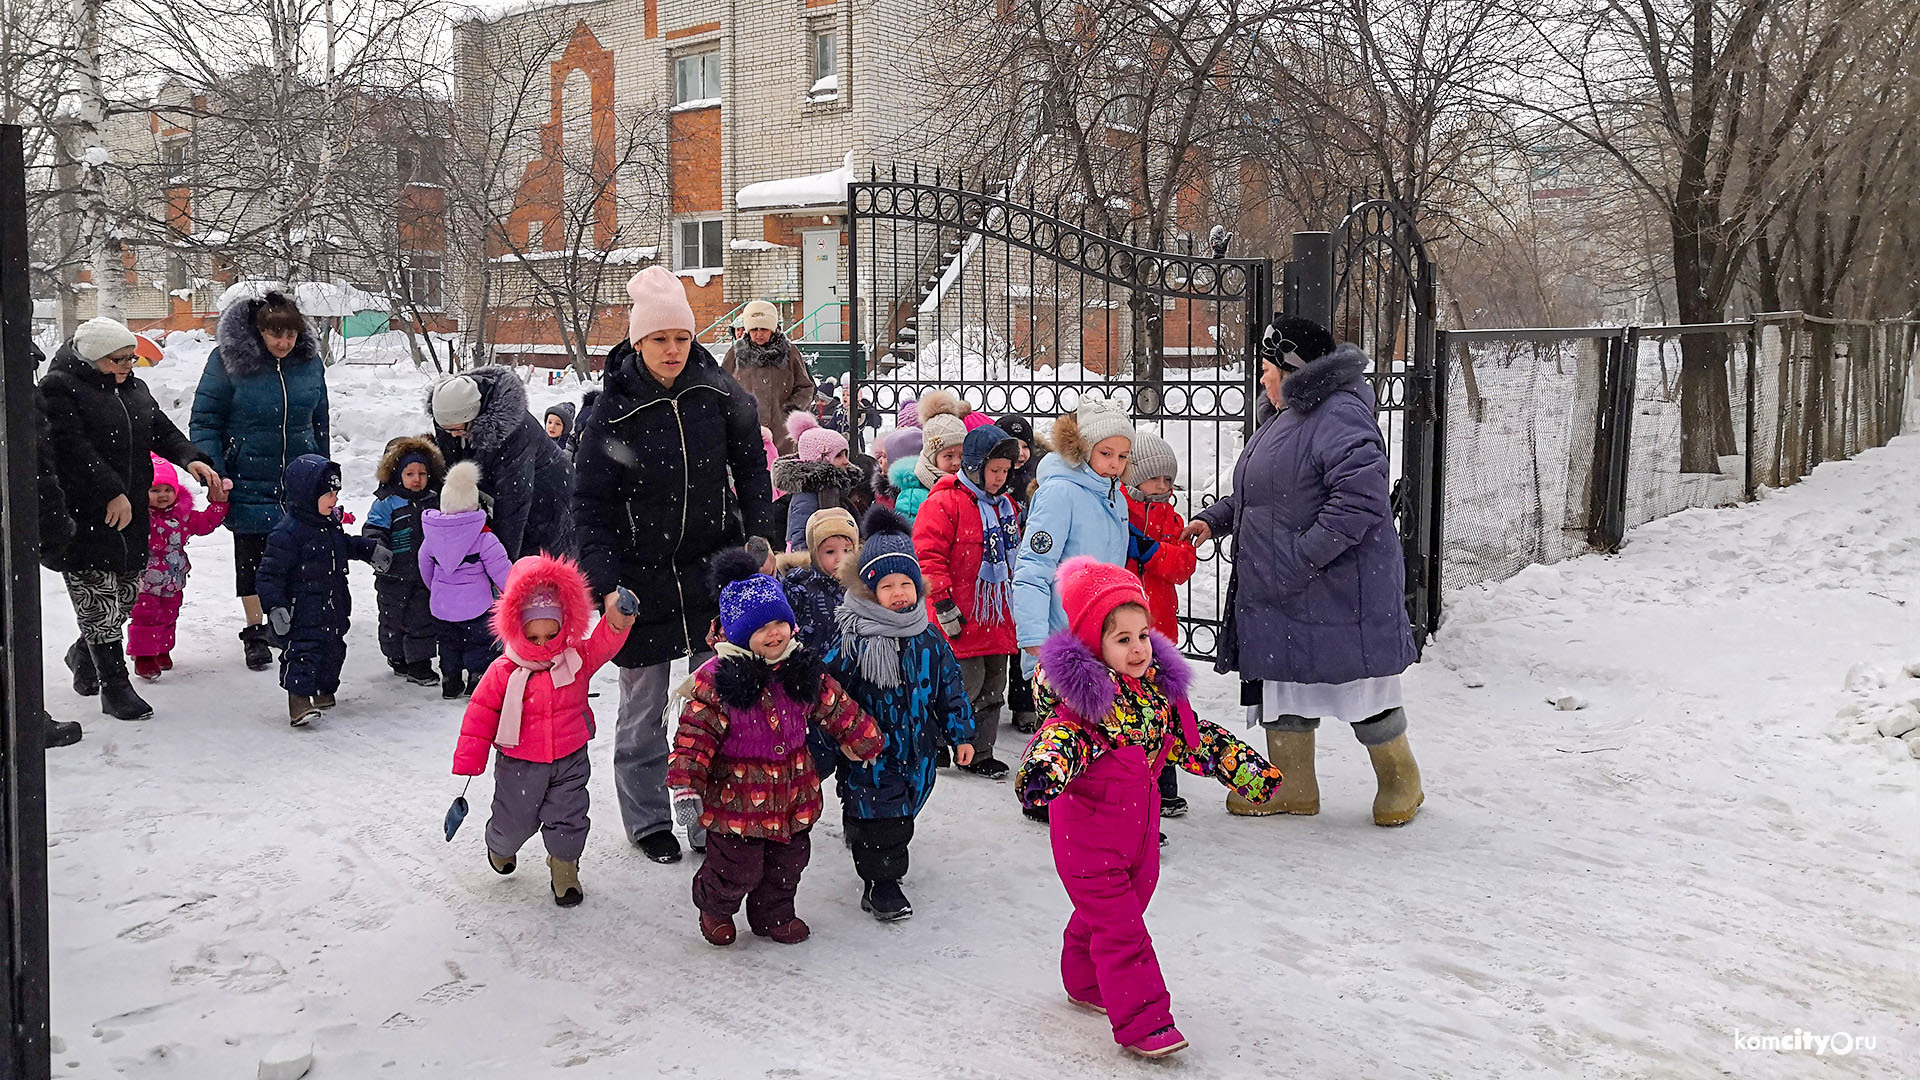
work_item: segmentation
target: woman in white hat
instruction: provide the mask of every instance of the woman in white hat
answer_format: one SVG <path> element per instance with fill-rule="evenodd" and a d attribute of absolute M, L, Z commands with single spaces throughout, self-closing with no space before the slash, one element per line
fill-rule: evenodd
<path fill-rule="evenodd" d="M 760 425 L 772 431 L 779 456 L 791 456 L 797 451 L 792 437 L 787 431 L 787 415 L 798 410 L 811 410 L 815 396 L 815 382 L 799 349 L 781 332 L 778 309 L 767 301 L 757 300 L 747 305 L 740 319 L 745 333 L 730 347 L 721 364 L 722 370 L 736 379 L 757 401 Z"/>

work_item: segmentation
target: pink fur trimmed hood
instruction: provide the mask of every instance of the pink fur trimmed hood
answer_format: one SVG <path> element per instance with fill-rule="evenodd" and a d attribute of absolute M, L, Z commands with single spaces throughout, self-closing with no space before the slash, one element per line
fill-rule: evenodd
<path fill-rule="evenodd" d="M 1081 718 L 1096 724 L 1113 710 L 1116 696 L 1116 675 L 1070 629 L 1054 633 L 1041 647 L 1040 664 L 1047 681 L 1065 705 Z M 1174 703 L 1184 702 L 1192 684 L 1192 669 L 1172 642 L 1156 631 L 1151 633 L 1157 684 Z"/>
<path fill-rule="evenodd" d="M 578 649 L 586 638 L 593 609 L 586 581 L 576 563 L 567 558 L 542 554 L 523 557 L 512 565 L 505 589 L 495 604 L 491 623 L 497 638 L 526 660 L 538 663 L 553 659 L 569 648 Z M 561 633 L 544 646 L 534 646 L 525 636 L 521 612 L 535 591 L 543 586 L 551 586 L 557 594 L 562 612 Z"/>

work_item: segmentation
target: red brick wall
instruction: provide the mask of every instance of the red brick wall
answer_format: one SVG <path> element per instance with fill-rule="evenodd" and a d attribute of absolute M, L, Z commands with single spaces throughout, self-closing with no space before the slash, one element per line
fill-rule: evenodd
<path fill-rule="evenodd" d="M 723 209 L 721 173 L 721 109 L 716 107 L 673 113 L 670 122 L 670 173 L 673 185 L 672 209 L 674 214 L 717 213 Z"/>

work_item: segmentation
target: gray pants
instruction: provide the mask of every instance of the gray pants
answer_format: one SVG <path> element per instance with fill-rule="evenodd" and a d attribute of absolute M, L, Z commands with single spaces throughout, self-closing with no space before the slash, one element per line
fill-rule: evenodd
<path fill-rule="evenodd" d="M 620 700 L 615 736 L 614 762 L 616 791 L 623 823 L 629 842 L 638 843 L 643 837 L 674 828 L 666 785 L 666 777 L 670 746 L 670 725 L 678 720 L 665 714 L 674 661 L 645 667 L 620 669 Z M 714 655 L 710 652 L 700 652 L 689 658 L 689 670 L 698 668 Z M 704 845 L 706 832 L 697 825 L 690 828 L 690 842 Z"/>
<path fill-rule="evenodd" d="M 1353 732 L 1360 743 L 1365 746 L 1383 745 L 1404 734 L 1407 728 L 1407 719 L 1403 708 L 1393 708 L 1352 725 Z M 1320 725 L 1320 718 L 1308 718 L 1295 715 L 1283 715 L 1270 720 L 1261 720 L 1261 727 L 1271 731 L 1315 731 Z"/>
<path fill-rule="evenodd" d="M 959 663 L 964 689 L 972 704 L 976 726 L 976 732 L 971 744 L 977 757 L 992 756 L 1006 698 L 1008 658 L 1005 654 L 961 659 Z"/>
<path fill-rule="evenodd" d="M 548 854 L 558 861 L 577 862 L 584 849 L 590 823 L 588 815 L 590 764 L 585 746 L 552 763 L 524 761 L 496 751 L 494 769 L 494 794 L 485 836 L 489 852 L 504 856 L 515 855 L 536 832 L 541 834 Z"/>

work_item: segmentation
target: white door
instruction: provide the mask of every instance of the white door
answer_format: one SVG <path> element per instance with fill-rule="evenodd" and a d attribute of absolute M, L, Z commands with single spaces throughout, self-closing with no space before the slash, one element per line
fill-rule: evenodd
<path fill-rule="evenodd" d="M 802 231 L 802 315 L 806 319 L 800 335 L 807 341 L 844 341 L 844 327 L 838 305 L 839 246 L 842 233 L 838 228 Z"/>

